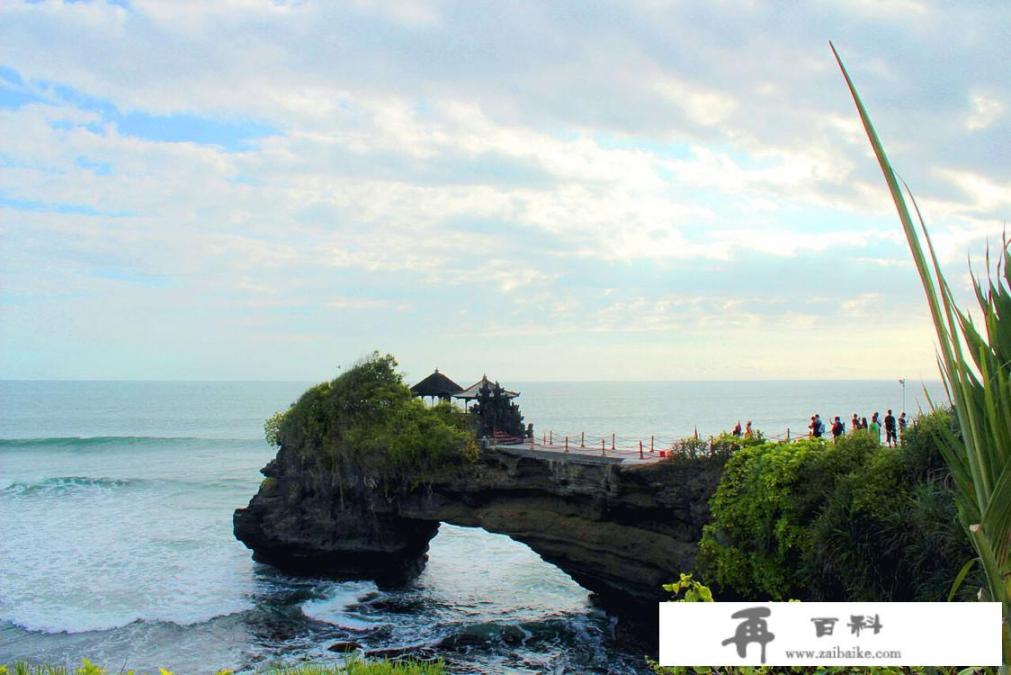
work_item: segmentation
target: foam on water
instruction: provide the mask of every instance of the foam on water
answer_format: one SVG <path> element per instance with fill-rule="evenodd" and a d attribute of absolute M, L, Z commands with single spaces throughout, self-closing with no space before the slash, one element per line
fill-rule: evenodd
<path fill-rule="evenodd" d="M 123 473 L 143 473 L 145 461 L 120 463 L 115 453 L 68 455 L 60 447 L 39 446 L 31 456 L 4 456 L 2 465 L 7 484 L 0 492 L 0 520 L 5 526 L 0 550 L 5 574 L 0 575 L 0 611 L 7 620 L 28 630 L 52 633 L 107 630 L 140 621 L 160 621 L 186 625 L 204 622 L 214 617 L 247 610 L 252 606 L 246 597 L 250 591 L 248 551 L 231 536 L 230 510 L 256 489 L 256 479 L 234 479 L 230 487 L 205 484 L 203 471 L 186 468 L 187 460 L 209 446 L 224 461 L 233 449 L 206 441 L 184 453 L 173 447 L 164 448 L 156 459 L 147 458 L 148 473 L 171 478 L 134 477 Z M 185 480 L 188 473 L 197 480 Z"/>
<path fill-rule="evenodd" d="M 150 671 L 167 664 L 184 673 L 211 673 L 224 666 L 253 669 L 278 661 L 332 657 L 325 646 L 337 640 L 355 640 L 371 648 L 438 644 L 464 638 L 468 648 L 440 650 L 452 668 L 464 672 L 646 672 L 640 650 L 626 651 L 611 638 L 612 621 L 589 602 L 587 592 L 520 543 L 478 530 L 442 525 L 423 573 L 407 588 L 380 591 L 370 582 L 338 582 L 289 577 L 251 560 L 250 552 L 233 538 L 232 510 L 246 504 L 262 480 L 259 470 L 274 454 L 262 439 L 263 420 L 298 397 L 305 385 L 277 383 L 0 383 L 0 663 L 22 658 L 58 663 L 79 663 L 81 656 Z M 893 383 L 640 383 L 520 384 L 524 414 L 539 430 L 592 431 L 638 434 L 668 429 L 674 433 L 719 431 L 741 416 L 755 418 L 758 428 L 801 426 L 812 412 L 841 414 L 897 406 L 899 388 Z"/>

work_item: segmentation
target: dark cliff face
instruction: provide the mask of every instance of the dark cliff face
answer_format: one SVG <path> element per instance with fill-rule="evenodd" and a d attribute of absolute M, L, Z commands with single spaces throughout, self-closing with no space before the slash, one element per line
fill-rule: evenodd
<path fill-rule="evenodd" d="M 423 481 L 393 487 L 350 466 L 324 470 L 314 460 L 284 448 L 263 471 L 268 478 L 247 508 L 235 511 L 234 534 L 254 551 L 254 558 L 292 572 L 325 576 L 371 578 L 381 583 L 398 583 L 417 573 L 440 522 L 479 527 L 521 541 L 598 596 L 606 607 L 618 612 L 655 612 L 655 602 L 665 596 L 660 586 L 692 567 L 701 529 L 709 516 L 708 501 L 718 482 L 722 464 L 716 460 L 670 461 L 639 465 L 623 464 L 604 458 L 546 453 L 502 447 L 484 449 L 476 462 L 458 464 L 426 475 Z"/>

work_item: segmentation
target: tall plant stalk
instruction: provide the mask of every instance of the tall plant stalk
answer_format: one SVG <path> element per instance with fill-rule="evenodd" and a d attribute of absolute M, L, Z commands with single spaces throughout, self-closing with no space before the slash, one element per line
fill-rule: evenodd
<path fill-rule="evenodd" d="M 959 514 L 986 576 L 985 599 L 1003 603 L 1002 645 L 1003 660 L 1002 673 L 1007 673 L 1011 658 L 1011 566 L 1008 559 L 1011 546 L 1011 244 L 1005 238 L 994 275 L 987 253 L 987 279 L 972 278 L 985 330 L 981 333 L 966 312 L 960 309 L 944 276 L 915 199 L 909 194 L 919 233 L 895 173 L 855 87 L 835 47 L 830 43 L 893 199 L 927 299 L 940 348 L 938 362 L 962 435 L 948 434 L 940 446 L 957 487 L 956 496 Z M 925 255 L 919 232 L 930 256 Z"/>

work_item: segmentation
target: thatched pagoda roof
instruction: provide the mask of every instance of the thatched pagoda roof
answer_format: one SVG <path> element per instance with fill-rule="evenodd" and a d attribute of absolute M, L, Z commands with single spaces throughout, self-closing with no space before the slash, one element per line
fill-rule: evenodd
<path fill-rule="evenodd" d="M 436 369 L 432 374 L 410 388 L 412 393 L 416 396 L 425 397 L 434 397 L 447 398 L 463 390 L 463 388 Z"/>
<path fill-rule="evenodd" d="M 489 381 L 485 374 L 483 378 L 466 389 L 454 394 L 452 398 L 463 399 L 477 399 L 483 386 L 492 388 L 499 383 Z M 519 396 L 519 392 L 510 391 L 503 389 L 503 394 L 508 398 L 514 398 Z"/>

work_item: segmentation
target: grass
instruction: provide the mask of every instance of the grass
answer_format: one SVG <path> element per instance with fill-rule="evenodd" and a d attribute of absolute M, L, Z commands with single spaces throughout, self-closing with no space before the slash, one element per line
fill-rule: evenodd
<path fill-rule="evenodd" d="M 913 210 L 908 206 L 898 177 L 887 156 L 866 109 L 835 47 L 831 46 L 887 184 L 924 290 L 940 348 L 938 360 L 941 373 L 958 419 L 961 434 L 946 433 L 942 439 L 944 456 L 957 486 L 957 500 L 960 519 L 972 543 L 985 574 L 984 599 L 1003 603 L 1003 673 L 1007 673 L 1011 658 L 1011 566 L 1008 559 L 1011 546 L 1011 247 L 1006 239 L 994 275 L 987 251 L 987 279 L 972 278 L 983 326 L 981 333 L 967 312 L 959 307 L 940 267 L 937 256 L 915 199 L 906 187 Z M 920 233 L 929 256 L 925 254 Z"/>

